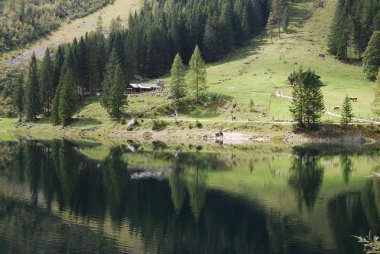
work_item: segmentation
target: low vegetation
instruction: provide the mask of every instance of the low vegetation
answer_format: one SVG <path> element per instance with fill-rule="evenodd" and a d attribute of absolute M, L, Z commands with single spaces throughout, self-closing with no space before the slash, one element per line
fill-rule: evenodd
<path fill-rule="evenodd" d="M 14 48 L 26 45 L 41 37 L 45 36 L 59 27 L 63 19 L 74 19 L 85 16 L 96 11 L 110 3 L 113 3 L 114 0 L 96 0 L 74 1 L 55 0 L 51 1 L 45 1 L 39 0 L 35 1 L 23 0 L 0 0 L 0 32 L 1 36 L 0 45 L 0 53 L 7 51 Z"/>

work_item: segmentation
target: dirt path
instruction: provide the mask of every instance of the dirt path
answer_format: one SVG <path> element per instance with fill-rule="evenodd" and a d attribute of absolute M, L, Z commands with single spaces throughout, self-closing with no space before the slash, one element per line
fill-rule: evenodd
<path fill-rule="evenodd" d="M 120 16 L 124 24 L 126 24 L 130 13 L 132 13 L 139 9 L 141 5 L 141 0 L 116 0 L 113 5 L 109 5 L 98 11 L 83 18 L 77 19 L 73 21 L 62 24 L 60 28 L 47 37 L 39 40 L 27 48 L 19 55 L 11 59 L 5 61 L 6 65 L 13 66 L 28 62 L 34 51 L 37 57 L 38 58 L 42 58 L 47 47 L 57 46 L 62 43 L 71 42 L 76 36 L 77 38 L 95 29 L 98 17 L 101 16 L 103 20 L 104 26 L 106 28 L 108 27 L 112 19 Z"/>

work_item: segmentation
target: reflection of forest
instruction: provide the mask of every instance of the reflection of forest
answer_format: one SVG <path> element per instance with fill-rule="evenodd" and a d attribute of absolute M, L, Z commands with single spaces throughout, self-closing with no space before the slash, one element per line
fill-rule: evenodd
<path fill-rule="evenodd" d="M 55 232 L 62 222 L 52 222 L 49 212 L 56 203 L 62 212 L 68 212 L 76 216 L 81 220 L 94 220 L 101 224 L 110 217 L 116 230 L 124 223 L 128 223 L 131 231 L 142 238 L 146 249 L 165 253 L 323 253 L 324 246 L 319 245 L 323 236 L 314 237 L 315 242 L 299 241 L 300 232 L 305 233 L 305 227 L 297 218 L 287 217 L 268 211 L 256 202 L 208 189 L 207 183 L 210 171 L 227 170 L 238 163 L 235 154 L 228 159 L 215 153 L 192 152 L 178 153 L 164 152 L 140 153 L 154 164 L 155 160 L 166 161 L 175 171 L 167 174 L 167 180 L 163 181 L 150 180 L 134 181 L 130 179 L 130 172 L 136 169 L 129 164 L 123 146 L 111 149 L 109 155 L 102 161 L 91 160 L 79 153 L 77 146 L 67 141 L 38 142 L 32 141 L 11 144 L 0 144 L 2 151 L 0 158 L 0 178 L 6 178 L 10 185 L 25 184 L 29 187 L 31 205 L 17 203 L 6 197 L 0 200 L 0 211 L 12 211 L 4 214 L 0 213 L 0 228 L 13 220 L 19 220 L 15 225 L 14 231 L 0 231 L 0 245 L 15 249 L 39 250 L 40 246 L 19 240 L 11 241 L 9 236 L 14 234 L 32 236 L 27 232 L 33 232 L 37 226 L 41 232 L 28 241 L 53 241 L 45 238 L 44 234 Z M 379 225 L 380 185 L 375 181 L 367 181 L 362 193 L 348 193 L 328 200 L 328 219 L 335 238 L 338 254 L 358 247 L 351 242 L 350 235 L 367 233 L 369 225 Z M 321 162 L 321 155 L 314 152 L 297 151 L 292 159 L 287 182 L 295 194 L 299 207 L 305 205 L 308 209 L 312 210 L 318 197 L 322 184 L 325 170 Z M 353 163 L 349 161 L 349 157 L 341 156 L 342 177 L 348 182 Z M 35 206 L 43 198 L 47 207 L 47 212 L 41 212 Z M 105 237 L 94 232 L 91 241 L 108 241 Z M 252 174 L 255 169 L 255 160 L 249 159 L 246 164 Z M 76 245 L 68 237 L 67 244 Z M 65 238 L 66 234 L 62 232 L 61 237 Z M 84 229 L 77 226 L 79 231 Z M 130 158 L 134 154 L 127 154 Z"/>

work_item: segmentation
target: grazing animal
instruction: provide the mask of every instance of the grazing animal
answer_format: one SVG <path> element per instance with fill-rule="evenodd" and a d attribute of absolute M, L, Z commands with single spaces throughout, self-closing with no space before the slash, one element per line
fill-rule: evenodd
<path fill-rule="evenodd" d="M 349 97 L 350 100 L 354 102 L 357 102 L 358 100 L 358 98 L 356 97 Z"/>
<path fill-rule="evenodd" d="M 340 110 L 340 106 L 336 106 L 335 108 L 334 106 L 334 111 L 339 110 Z"/>

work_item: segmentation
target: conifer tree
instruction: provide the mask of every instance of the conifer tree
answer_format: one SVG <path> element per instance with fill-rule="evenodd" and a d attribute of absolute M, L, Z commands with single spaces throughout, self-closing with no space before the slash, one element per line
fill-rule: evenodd
<path fill-rule="evenodd" d="M 62 77 L 60 86 L 61 86 L 59 93 L 59 99 L 58 110 L 59 122 L 63 125 L 61 126 L 66 126 L 69 122 L 72 116 L 78 108 L 79 104 L 79 100 L 73 72 L 72 68 L 67 68 L 64 72 Z"/>
<path fill-rule="evenodd" d="M 366 74 L 369 79 L 374 80 L 376 77 L 376 75 L 380 66 L 380 29 L 379 31 L 375 31 L 372 35 L 367 48 L 365 52 L 364 51 L 364 56 L 363 60 L 364 70 Z"/>
<path fill-rule="evenodd" d="M 116 69 L 119 64 L 119 60 L 117 56 L 116 50 L 117 49 L 113 48 L 110 55 L 108 62 L 105 69 L 104 79 L 102 85 L 102 92 L 101 103 L 104 108 L 108 111 L 110 111 L 111 105 L 111 97 L 112 95 L 111 90 L 114 82 L 115 74 Z"/>
<path fill-rule="evenodd" d="M 103 20 L 101 16 L 98 16 L 96 27 L 96 32 L 101 33 L 103 32 Z"/>
<path fill-rule="evenodd" d="M 199 99 L 201 94 L 206 92 L 207 90 L 206 77 L 206 71 L 205 64 L 203 59 L 199 48 L 198 45 L 197 45 L 191 58 L 189 63 L 190 67 L 190 80 L 191 86 L 192 86 L 195 93 L 196 101 L 199 102 Z"/>
<path fill-rule="evenodd" d="M 78 46 L 77 54 L 78 58 L 78 63 L 77 65 L 78 69 L 77 74 L 78 72 L 78 82 L 81 92 L 82 97 L 84 93 L 84 91 L 88 90 L 88 81 L 89 77 L 88 68 L 88 57 L 87 46 L 85 41 L 83 37 L 81 37 Z"/>
<path fill-rule="evenodd" d="M 111 117 L 120 120 L 122 116 L 124 107 L 125 107 L 126 103 L 125 88 L 124 75 L 121 68 L 120 64 L 117 64 L 114 74 L 113 80 L 110 93 L 110 104 L 109 113 Z"/>
<path fill-rule="evenodd" d="M 54 95 L 54 90 L 55 88 L 53 82 L 54 82 L 53 78 L 53 62 L 51 58 L 50 52 L 51 51 L 47 48 L 45 52 L 45 55 L 42 61 L 42 62 L 39 74 L 40 94 L 41 105 L 41 109 L 43 114 L 48 115 L 50 112 L 51 106 L 51 102 Z"/>
<path fill-rule="evenodd" d="M 17 79 L 14 85 L 13 96 L 13 105 L 17 111 L 19 117 L 21 118 L 24 108 L 24 78 L 23 74 L 20 74 L 20 75 Z"/>
<path fill-rule="evenodd" d="M 303 128 L 314 129 L 318 128 L 318 126 L 324 107 L 323 95 L 320 89 L 323 83 L 320 81 L 320 77 L 316 75 L 313 71 L 309 70 L 305 72 L 301 68 L 298 72 L 293 72 L 289 78 L 293 87 L 293 98 L 289 109 L 294 119 L 297 123 L 298 127 Z"/>
<path fill-rule="evenodd" d="M 59 99 L 61 88 L 61 87 L 59 84 L 56 89 L 55 94 L 52 101 L 52 106 L 50 118 L 50 121 L 54 126 L 59 124 L 60 123 L 59 112 Z"/>
<path fill-rule="evenodd" d="M 65 54 L 64 49 L 62 45 L 59 45 L 56 51 L 54 59 L 54 70 L 53 85 L 55 90 L 58 86 L 60 79 L 60 75 L 61 71 L 65 58 Z"/>
<path fill-rule="evenodd" d="M 347 94 L 346 96 L 343 103 L 341 110 L 341 124 L 343 127 L 347 127 L 348 124 L 351 123 L 352 119 L 354 116 L 352 112 L 352 107 L 351 102 Z"/>
<path fill-rule="evenodd" d="M 35 121 L 40 111 L 39 87 L 37 62 L 35 54 L 33 53 L 29 66 L 25 92 L 25 107 L 26 119 L 29 121 Z"/>
<path fill-rule="evenodd" d="M 174 95 L 176 99 L 178 99 L 185 96 L 186 95 L 186 91 L 185 74 L 184 67 L 181 56 L 177 53 L 172 65 L 171 72 L 170 90 L 173 95 Z"/>
<path fill-rule="evenodd" d="M 380 69 L 379 67 L 378 71 L 376 83 L 375 92 L 374 100 L 372 104 L 372 110 L 375 114 L 379 116 L 380 114 Z"/>

